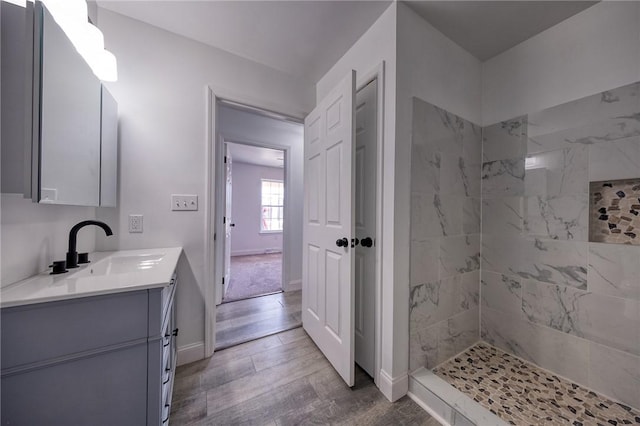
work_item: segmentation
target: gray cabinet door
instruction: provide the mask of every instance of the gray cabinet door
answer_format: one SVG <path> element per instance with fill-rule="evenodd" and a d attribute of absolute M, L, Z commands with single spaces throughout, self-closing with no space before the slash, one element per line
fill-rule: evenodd
<path fill-rule="evenodd" d="M 146 424 L 147 406 L 147 344 L 143 343 L 138 345 L 58 364 L 21 373 L 2 377 L 1 386 L 2 414 L 2 424 L 21 425 L 101 425 L 138 426 Z"/>

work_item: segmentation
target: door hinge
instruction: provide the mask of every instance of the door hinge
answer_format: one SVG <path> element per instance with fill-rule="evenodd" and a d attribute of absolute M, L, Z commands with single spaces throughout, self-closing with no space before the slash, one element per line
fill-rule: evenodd
<path fill-rule="evenodd" d="M 226 224 L 226 217 L 223 216 L 223 224 Z"/>
<path fill-rule="evenodd" d="M 223 286 L 225 283 L 225 279 L 223 276 L 222 281 Z"/>
<path fill-rule="evenodd" d="M 226 165 L 227 161 L 227 156 L 224 156 L 224 162 Z"/>
<path fill-rule="evenodd" d="M 213 240 L 216 241 L 217 235 L 218 234 L 214 233 Z"/>

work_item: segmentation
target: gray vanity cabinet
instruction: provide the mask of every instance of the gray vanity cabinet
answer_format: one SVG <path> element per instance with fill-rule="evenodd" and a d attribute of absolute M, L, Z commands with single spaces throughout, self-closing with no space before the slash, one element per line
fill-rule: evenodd
<path fill-rule="evenodd" d="M 174 297 L 176 281 L 175 277 L 165 287 L 6 308 L 1 310 L 1 424 L 7 425 L 168 425 L 176 357 Z"/>

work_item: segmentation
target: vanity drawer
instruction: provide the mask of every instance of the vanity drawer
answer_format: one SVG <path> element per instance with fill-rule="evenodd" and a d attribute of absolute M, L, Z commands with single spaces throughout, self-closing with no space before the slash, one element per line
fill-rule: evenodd
<path fill-rule="evenodd" d="M 147 314 L 148 298 L 146 290 L 110 295 L 89 297 L 56 302 L 52 302 L 9 308 L 5 308 L 0 311 L 2 328 L 1 339 L 1 363 L 3 371 L 15 367 L 40 362 L 122 343 L 147 338 Z"/>
<path fill-rule="evenodd" d="M 164 287 L 162 293 L 162 299 L 163 315 L 166 315 L 169 309 L 169 304 L 172 300 L 174 296 L 174 292 L 176 287 L 177 281 L 177 276 L 176 272 L 174 272 L 168 286 Z"/>
<path fill-rule="evenodd" d="M 103 352 L 95 356 L 81 358 L 71 362 L 63 362 L 44 368 L 38 368 L 18 374 L 3 377 L 1 385 L 2 410 L 1 417 L 2 424 L 21 425 L 90 425 L 94 426 L 131 425 L 145 425 L 147 420 L 146 406 L 147 402 L 147 376 L 146 372 L 147 356 L 147 344 L 143 343 L 111 351 Z"/>
<path fill-rule="evenodd" d="M 169 314 L 173 309 L 173 304 L 175 297 L 175 292 L 177 281 L 175 271 L 168 285 L 160 288 L 152 289 L 149 292 L 149 314 L 148 323 L 149 327 L 148 334 L 150 337 L 159 336 L 164 336 L 164 329 L 169 319 Z"/>
<path fill-rule="evenodd" d="M 162 413 L 162 424 L 163 426 L 168 424 L 170 412 L 170 404 L 166 404 L 163 406 Z"/>
<path fill-rule="evenodd" d="M 164 371 L 162 387 L 161 393 L 162 397 L 163 417 L 163 424 L 167 424 L 171 408 L 172 396 L 173 382 L 175 378 L 175 343 L 174 345 L 175 338 L 172 337 L 172 343 L 170 346 L 169 354 L 166 360 Z"/>

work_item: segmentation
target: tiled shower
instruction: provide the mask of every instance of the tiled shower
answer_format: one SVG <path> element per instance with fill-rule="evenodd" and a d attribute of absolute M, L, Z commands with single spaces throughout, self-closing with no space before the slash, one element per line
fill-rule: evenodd
<path fill-rule="evenodd" d="M 416 98 L 413 105 L 411 231 L 410 370 L 432 369 L 480 341 L 484 351 L 497 349 L 498 357 L 516 355 L 516 362 L 529 362 L 560 380 L 597 393 L 611 403 L 619 402 L 632 421 L 640 410 L 640 295 L 640 229 L 636 229 L 640 188 L 640 95 L 640 82 L 494 124 L 481 127 Z M 576 415 L 571 408 L 566 419 L 590 425 L 584 406 Z M 453 363 L 466 361 L 454 358 Z"/>

